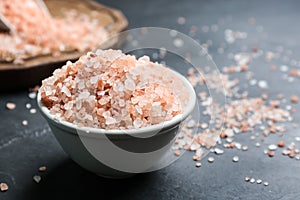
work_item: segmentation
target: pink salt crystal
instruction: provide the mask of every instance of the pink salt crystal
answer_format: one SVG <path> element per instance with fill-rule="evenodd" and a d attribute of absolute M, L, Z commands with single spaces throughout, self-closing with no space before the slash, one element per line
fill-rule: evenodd
<path fill-rule="evenodd" d="M 134 128 L 139 128 L 143 125 L 143 121 L 139 118 L 136 118 L 133 122 Z"/>

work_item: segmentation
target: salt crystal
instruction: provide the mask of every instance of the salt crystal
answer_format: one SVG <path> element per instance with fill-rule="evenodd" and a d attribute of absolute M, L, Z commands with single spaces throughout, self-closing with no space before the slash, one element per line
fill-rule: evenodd
<path fill-rule="evenodd" d="M 81 92 L 78 96 L 79 101 L 81 99 L 87 99 L 90 95 L 90 93 L 88 91 L 85 91 Z"/>
<path fill-rule="evenodd" d="M 178 17 L 177 22 L 177 23 L 181 25 L 185 24 L 186 20 L 184 17 Z"/>
<path fill-rule="evenodd" d="M 251 85 L 252 86 L 256 85 L 257 81 L 258 80 L 252 79 L 249 81 L 250 86 Z"/>
<path fill-rule="evenodd" d="M 277 145 L 273 144 L 272 144 L 268 146 L 268 148 L 270 151 L 274 151 L 277 150 Z"/>
<path fill-rule="evenodd" d="M 10 110 L 12 110 L 16 108 L 16 104 L 14 103 L 10 103 L 10 102 L 6 104 L 6 108 Z"/>
<path fill-rule="evenodd" d="M 92 84 L 96 84 L 98 81 L 99 77 L 98 76 L 94 76 L 90 78 L 90 83 Z"/>
<path fill-rule="evenodd" d="M 0 191 L 3 192 L 7 191 L 9 188 L 7 184 L 5 183 L 0 183 Z"/>
<path fill-rule="evenodd" d="M 233 162 L 238 162 L 239 161 L 239 157 L 238 156 L 234 156 L 232 159 Z"/>
<path fill-rule="evenodd" d="M 132 91 L 135 90 L 136 85 L 135 84 L 133 80 L 131 79 L 126 79 L 124 83 L 125 88 Z"/>
<path fill-rule="evenodd" d="M 136 128 L 140 128 L 143 124 L 142 120 L 140 118 L 136 118 L 133 122 L 134 127 Z"/>
<path fill-rule="evenodd" d="M 262 180 L 261 179 L 257 179 L 256 182 L 257 184 L 261 184 L 262 182 Z"/>
<path fill-rule="evenodd" d="M 283 66 L 280 66 L 280 71 L 285 72 L 287 72 L 289 69 L 289 67 L 285 65 L 281 65 Z"/>
<path fill-rule="evenodd" d="M 119 105 L 120 107 L 124 107 L 125 105 L 125 101 L 122 99 L 119 100 Z"/>
<path fill-rule="evenodd" d="M 268 84 L 267 81 L 263 80 L 261 80 L 258 82 L 258 86 L 262 89 L 267 89 L 268 88 Z"/>
<path fill-rule="evenodd" d="M 61 90 L 61 92 L 66 94 L 67 97 L 71 97 L 71 94 L 69 89 L 65 86 L 63 86 Z"/>
<path fill-rule="evenodd" d="M 208 161 L 209 163 L 213 163 L 215 159 L 212 157 L 208 157 Z"/>
<path fill-rule="evenodd" d="M 224 153 L 224 150 L 217 148 L 214 149 L 215 154 L 220 155 Z"/>
<path fill-rule="evenodd" d="M 23 126 L 27 126 L 28 125 L 28 121 L 27 120 L 23 120 L 22 123 Z"/>
<path fill-rule="evenodd" d="M 31 107 L 31 104 L 30 103 L 26 103 L 25 107 L 28 109 L 32 108 Z"/>
<path fill-rule="evenodd" d="M 33 114 L 34 114 L 38 111 L 36 109 L 32 108 L 31 110 L 30 108 L 30 113 Z"/>
<path fill-rule="evenodd" d="M 34 99 L 36 98 L 36 92 L 30 92 L 28 95 L 29 98 Z"/>
<path fill-rule="evenodd" d="M 109 116 L 105 118 L 106 120 L 105 124 L 106 123 L 108 125 L 110 125 L 116 123 L 116 121 L 113 117 L 109 117 Z"/>
<path fill-rule="evenodd" d="M 225 131 L 224 131 L 228 138 L 229 137 L 233 137 L 234 135 L 234 133 L 232 129 L 225 129 Z"/>
<path fill-rule="evenodd" d="M 34 174 L 33 179 L 36 183 L 39 183 L 41 180 L 41 176 L 37 175 L 35 175 Z"/>
<path fill-rule="evenodd" d="M 267 182 L 262 183 L 265 185 L 263 186 L 268 186 L 270 184 Z"/>

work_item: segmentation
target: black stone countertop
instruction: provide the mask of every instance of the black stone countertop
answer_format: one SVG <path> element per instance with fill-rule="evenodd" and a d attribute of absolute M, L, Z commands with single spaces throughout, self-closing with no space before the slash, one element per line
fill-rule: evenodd
<path fill-rule="evenodd" d="M 288 130 L 281 139 L 276 135 L 272 135 L 266 138 L 264 142 L 250 140 L 251 133 L 246 133 L 235 136 L 235 140 L 250 147 L 248 151 L 243 151 L 235 149 L 226 149 L 223 155 L 210 154 L 216 159 L 214 163 L 207 163 L 207 157 L 202 160 L 202 167 L 196 168 L 191 158 L 193 154 L 188 152 L 170 166 L 156 172 L 138 175 L 128 179 L 114 180 L 104 179 L 86 171 L 73 162 L 63 151 L 50 131 L 46 122 L 39 113 L 31 114 L 24 104 L 29 103 L 36 109 L 36 102 L 28 97 L 28 91 L 0 93 L 0 182 L 6 182 L 9 186 L 9 190 L 0 194 L 0 199 L 74 199 L 203 199 L 213 200 L 241 199 L 300 200 L 300 161 L 281 155 L 281 150 L 276 150 L 274 158 L 270 158 L 262 152 L 271 144 L 275 144 L 283 138 L 287 143 L 294 142 L 299 149 L 300 142 L 294 138 L 300 135 L 300 128 L 291 128 L 291 123 L 287 123 Z M 263 92 L 256 86 L 248 87 L 249 97 L 257 97 L 266 92 L 275 100 L 278 93 L 283 93 L 287 99 L 293 94 L 300 96 L 299 79 L 290 82 L 283 77 L 286 72 L 276 71 L 271 73 L 270 66 L 275 65 L 279 68 L 283 65 L 293 68 L 299 68 L 300 44 L 300 21 L 300 1 L 240 1 L 236 0 L 220 1 L 200 1 L 194 0 L 184 1 L 158 0 L 146 1 L 133 0 L 129 1 L 100 1 L 105 4 L 122 10 L 129 19 L 129 29 L 144 26 L 154 26 L 175 29 L 187 34 L 192 25 L 199 27 L 194 38 L 204 43 L 211 39 L 213 45 L 208 49 L 218 67 L 234 64 L 228 57 L 230 53 L 251 52 L 254 46 L 264 53 L 282 51 L 279 58 L 274 60 L 270 63 L 265 62 L 264 56 L 250 63 L 249 67 L 257 80 L 267 80 L 270 88 Z M 224 39 L 224 33 L 225 29 L 247 33 L 247 38 L 238 40 L 229 45 Z M 262 179 L 269 182 L 269 186 L 248 183 L 244 181 L 245 176 Z M 17 107 L 13 110 L 7 110 L 5 106 L 6 102 L 15 102 Z M 42 181 L 37 185 L 31 178 L 36 174 L 41 175 Z M 226 44 L 223 55 L 217 52 L 221 42 Z M 186 19 L 186 23 L 182 25 L 177 24 L 177 18 L 182 16 Z M 38 173 L 38 167 L 43 165 L 47 166 L 47 171 L 43 173 Z M 294 122 L 300 122 L 299 112 L 293 115 Z M 256 24 L 252 25 L 248 23 L 248 18 L 256 18 Z M 239 156 L 239 163 L 232 162 L 232 156 Z M 230 77 L 244 77 L 245 74 L 238 73 Z M 21 122 L 28 119 L 28 126 L 22 126 Z M 211 31 L 212 25 L 217 25 L 218 31 Z M 241 90 L 245 90 L 245 83 L 241 82 Z M 256 141 L 262 143 L 259 148 L 255 146 Z M 210 28 L 208 32 L 203 32 L 207 25 Z M 299 103 L 293 107 L 300 111 Z"/>

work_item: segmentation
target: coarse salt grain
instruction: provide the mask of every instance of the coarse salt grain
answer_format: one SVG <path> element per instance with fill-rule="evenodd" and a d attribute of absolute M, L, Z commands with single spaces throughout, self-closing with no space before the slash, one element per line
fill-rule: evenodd
<path fill-rule="evenodd" d="M 234 156 L 232 159 L 233 162 L 238 162 L 239 161 L 239 157 L 238 156 Z"/>
<path fill-rule="evenodd" d="M 39 167 L 38 171 L 41 172 L 45 172 L 47 170 L 46 166 L 42 166 L 40 167 Z"/>
<path fill-rule="evenodd" d="M 208 161 L 209 163 L 213 163 L 215 159 L 212 157 L 208 157 Z"/>
<path fill-rule="evenodd" d="M 5 183 L 0 183 L 0 188 L 1 192 L 4 192 L 8 190 L 9 188 L 7 184 Z"/>
<path fill-rule="evenodd" d="M 34 99 L 35 99 L 37 95 L 36 92 L 30 92 L 28 95 L 29 98 Z"/>
<path fill-rule="evenodd" d="M 23 120 L 22 123 L 23 126 L 27 126 L 28 125 L 28 121 L 27 120 Z"/>
<path fill-rule="evenodd" d="M 269 183 L 265 181 L 263 184 L 265 185 L 263 186 L 268 186 L 269 184 Z"/>
<path fill-rule="evenodd" d="M 30 108 L 30 113 L 33 114 L 34 114 L 38 111 L 34 108 L 32 108 L 31 110 Z"/>
<path fill-rule="evenodd" d="M 199 168 L 200 167 L 203 165 L 199 162 L 196 162 L 195 166 Z"/>
<path fill-rule="evenodd" d="M 31 107 L 31 104 L 30 103 L 26 103 L 25 107 L 28 109 L 32 108 Z"/>
<path fill-rule="evenodd" d="M 14 110 L 16 108 L 16 104 L 14 103 L 9 102 L 9 103 L 6 104 L 6 108 L 10 110 Z"/>
<path fill-rule="evenodd" d="M 261 184 L 262 182 L 262 180 L 261 179 L 257 179 L 256 182 L 257 184 Z"/>
<path fill-rule="evenodd" d="M 41 176 L 37 175 L 34 175 L 33 178 L 34 182 L 39 183 L 41 180 Z"/>

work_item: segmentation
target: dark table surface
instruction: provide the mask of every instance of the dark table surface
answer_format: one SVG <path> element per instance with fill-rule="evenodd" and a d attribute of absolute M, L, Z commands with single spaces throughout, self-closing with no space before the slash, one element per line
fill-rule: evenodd
<path fill-rule="evenodd" d="M 224 155 L 210 155 L 215 157 L 215 163 L 208 163 L 206 157 L 202 161 L 202 167 L 196 168 L 191 158 L 193 153 L 187 152 L 177 161 L 168 167 L 155 172 L 137 175 L 131 178 L 119 180 L 110 180 L 99 177 L 81 168 L 66 155 L 50 131 L 46 122 L 39 113 L 31 114 L 24 104 L 29 103 L 36 109 L 36 102 L 28 97 L 28 91 L 18 91 L 9 93 L 0 93 L 0 182 L 9 183 L 9 191 L 0 194 L 0 199 L 93 199 L 143 199 L 266 199 L 295 200 L 300 199 L 300 161 L 282 156 L 278 149 L 272 159 L 262 152 L 269 144 L 276 143 L 279 139 L 277 135 L 266 138 L 259 148 L 255 147 L 257 140 L 253 141 L 248 138 L 253 134 L 240 134 L 234 139 L 249 146 L 249 151 L 242 151 L 235 149 L 225 150 Z M 283 49 L 281 57 L 271 63 L 277 66 L 286 65 L 298 65 L 298 59 L 300 55 L 300 22 L 299 1 L 206 1 L 191 0 L 187 1 L 156 0 L 148 1 L 133 0 L 129 1 L 100 1 L 108 5 L 122 10 L 129 20 L 129 29 L 144 26 L 155 26 L 176 29 L 188 35 L 191 25 L 196 25 L 199 29 L 194 37 L 203 43 L 210 39 L 213 43 L 209 50 L 219 68 L 234 63 L 227 58 L 228 54 L 243 51 L 251 51 L 251 47 L 257 47 L 265 52 Z M 267 93 L 275 99 L 278 93 L 282 93 L 288 97 L 293 94 L 300 94 L 299 79 L 292 82 L 283 79 L 281 71 L 270 72 L 270 63 L 266 63 L 262 57 L 249 65 L 257 80 L 264 79 L 268 80 L 269 86 Z M 247 38 L 228 45 L 224 39 L 224 29 L 229 29 L 247 33 Z M 300 135 L 300 128 L 289 128 L 284 137 L 285 141 L 294 141 L 296 146 L 300 144 L 295 141 L 295 137 Z M 244 181 L 245 176 L 249 176 L 270 182 L 268 187 L 261 184 L 251 184 Z M 260 96 L 263 92 L 257 87 L 248 88 L 250 98 Z M 204 26 L 218 25 L 218 30 L 214 32 L 210 30 L 206 33 L 201 30 Z M 5 107 L 6 102 L 14 102 L 18 108 L 8 111 Z M 37 185 L 31 178 L 36 174 L 42 175 L 42 181 Z M 225 51 L 222 55 L 217 51 L 221 42 L 226 44 Z M 186 18 L 186 23 L 182 25 L 177 24 L 177 18 L 181 16 Z M 47 171 L 43 173 L 37 172 L 38 166 L 47 165 Z M 294 121 L 300 123 L 300 114 L 293 114 Z M 240 161 L 236 163 L 232 162 L 232 156 L 239 155 Z M 248 23 L 248 18 L 256 18 L 256 24 L 252 25 Z M 28 119 L 28 126 L 22 126 L 21 122 Z M 299 104 L 294 106 L 299 110 Z"/>

